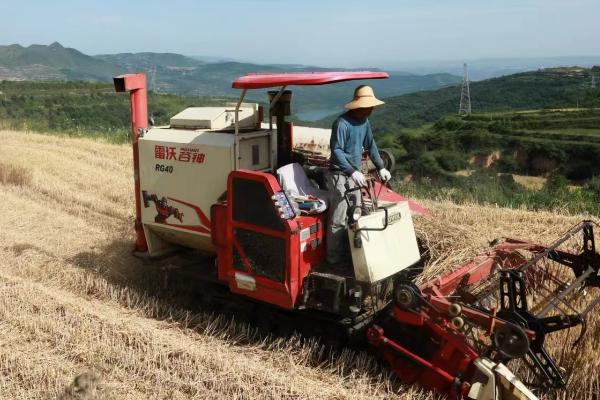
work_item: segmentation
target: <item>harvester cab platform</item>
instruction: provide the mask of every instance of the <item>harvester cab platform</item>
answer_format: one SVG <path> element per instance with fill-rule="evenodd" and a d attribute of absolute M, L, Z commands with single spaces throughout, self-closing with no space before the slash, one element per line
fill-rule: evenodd
<path fill-rule="evenodd" d="M 378 180 L 368 159 L 363 160 L 363 173 L 369 177 L 365 188 L 347 191 L 349 227 L 348 242 L 353 260 L 349 269 L 335 270 L 325 264 L 325 232 L 327 224 L 328 193 L 321 174 L 328 165 L 330 130 L 295 126 L 289 121 L 292 85 L 319 85 L 354 80 L 388 78 L 385 72 L 319 72 L 315 73 L 250 74 L 236 79 L 231 86 L 242 91 L 238 102 L 223 107 L 191 107 L 172 117 L 168 127 L 148 127 L 146 80 L 144 73 L 114 77 L 115 90 L 130 93 L 135 194 L 136 198 L 135 253 L 155 257 L 188 249 L 194 250 L 191 266 L 205 296 L 214 296 L 260 315 L 271 309 L 285 320 L 296 319 L 306 326 L 324 326 L 337 337 L 357 338 L 371 345 L 401 379 L 456 398 L 484 400 L 533 399 L 537 398 L 505 366 L 512 361 L 524 363 L 530 379 L 545 388 L 562 388 L 569 379 L 543 344 L 551 334 L 579 326 L 585 334 L 585 318 L 600 302 L 600 256 L 596 250 L 595 222 L 585 221 L 570 230 L 550 247 L 509 238 L 497 244 L 485 255 L 419 285 L 413 281 L 422 263 L 412 219 L 413 214 L 428 214 L 427 210 L 397 193 Z M 278 88 L 269 92 L 269 110 L 243 101 L 248 90 Z M 394 157 L 384 152 L 381 156 L 391 171 Z M 575 240 L 582 234 L 583 245 Z"/>

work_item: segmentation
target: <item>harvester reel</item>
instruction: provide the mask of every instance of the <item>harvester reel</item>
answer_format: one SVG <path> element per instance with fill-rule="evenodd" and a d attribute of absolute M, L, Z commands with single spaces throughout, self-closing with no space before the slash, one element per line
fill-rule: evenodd
<path fill-rule="evenodd" d="M 535 339 L 530 343 L 523 331 L 527 345 L 521 336 L 516 325 L 509 331 L 501 332 L 494 336 L 494 344 L 501 355 L 510 358 L 524 358 L 528 366 L 541 382 L 545 381 L 554 388 L 561 388 L 566 386 L 566 380 L 563 372 L 544 347 L 545 338 L 547 334 L 579 325 L 583 321 L 576 315 L 541 317 L 535 316 L 529 310 L 526 293 L 524 276 L 523 272 L 503 271 L 500 278 L 501 282 L 500 288 L 501 310 L 497 315 L 508 321 L 522 326 L 535 332 Z"/>

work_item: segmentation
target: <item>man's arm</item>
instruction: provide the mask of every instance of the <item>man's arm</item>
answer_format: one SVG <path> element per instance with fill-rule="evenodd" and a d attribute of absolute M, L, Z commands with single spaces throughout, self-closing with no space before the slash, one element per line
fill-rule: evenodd
<path fill-rule="evenodd" d="M 374 140 L 370 124 L 368 121 L 367 126 L 367 130 L 363 144 L 363 148 L 368 151 L 371 160 L 378 170 L 384 169 L 384 163 L 380 155 L 376 144 Z"/>
<path fill-rule="evenodd" d="M 333 126 L 330 142 L 330 146 L 332 154 L 332 162 L 343 171 L 347 176 L 351 176 L 355 169 L 350 163 L 347 158 L 344 149 L 348 134 L 348 129 L 347 125 L 338 123 L 340 121 L 336 121 Z"/>

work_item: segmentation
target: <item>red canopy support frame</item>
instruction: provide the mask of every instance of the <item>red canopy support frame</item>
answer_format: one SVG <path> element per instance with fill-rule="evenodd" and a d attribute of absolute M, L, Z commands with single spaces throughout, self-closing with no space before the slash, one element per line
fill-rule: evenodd
<path fill-rule="evenodd" d="M 341 71 L 337 72 L 305 72 L 283 73 L 251 73 L 236 79 L 232 84 L 232 88 L 243 90 L 236 105 L 235 114 L 234 128 L 236 139 L 236 166 L 239 159 L 238 150 L 239 116 L 239 110 L 248 89 L 261 89 L 275 87 L 280 87 L 279 91 L 269 104 L 269 128 L 272 132 L 272 116 L 271 111 L 283 93 L 287 86 L 294 85 L 306 86 L 309 85 L 321 85 L 354 80 L 377 79 L 385 79 L 389 78 L 389 74 L 384 72 L 374 71 Z M 271 164 L 274 164 L 272 157 Z M 279 154 L 277 156 L 279 160 Z"/>
<path fill-rule="evenodd" d="M 389 74 L 384 72 L 376 71 L 341 71 L 339 72 L 306 72 L 284 73 L 254 73 L 246 75 L 236 79 L 232 84 L 232 88 L 239 89 L 257 89 L 295 85 L 321 85 L 354 80 L 379 79 L 385 79 L 389 78 Z"/>

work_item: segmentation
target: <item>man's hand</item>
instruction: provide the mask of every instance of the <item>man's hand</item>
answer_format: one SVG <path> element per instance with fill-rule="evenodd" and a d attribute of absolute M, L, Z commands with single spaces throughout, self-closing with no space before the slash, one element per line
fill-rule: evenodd
<path fill-rule="evenodd" d="M 359 171 L 354 171 L 351 176 L 351 177 L 359 187 L 365 187 L 367 183 L 366 180 L 365 176 Z"/>
<path fill-rule="evenodd" d="M 391 178 L 391 174 L 387 169 L 383 168 L 380 171 L 379 169 L 379 174 L 382 180 L 385 182 L 389 181 Z"/>

